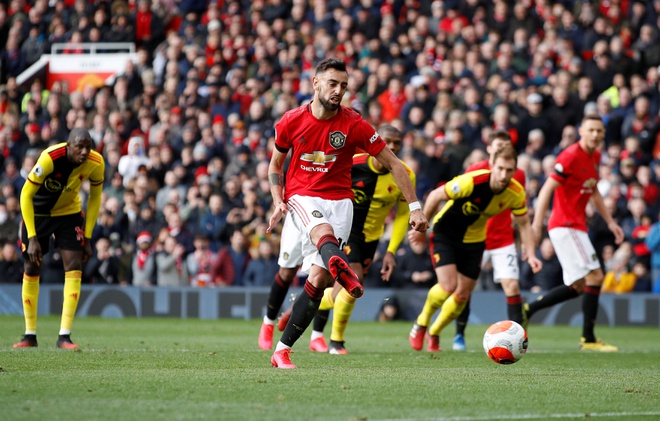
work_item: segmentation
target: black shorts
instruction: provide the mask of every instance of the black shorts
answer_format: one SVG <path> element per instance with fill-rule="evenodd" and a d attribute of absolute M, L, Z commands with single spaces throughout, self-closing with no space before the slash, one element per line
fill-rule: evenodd
<path fill-rule="evenodd" d="M 435 268 L 455 263 L 458 273 L 475 280 L 479 277 L 481 270 L 481 263 L 485 246 L 485 242 L 475 243 L 464 243 L 459 241 L 455 241 L 434 233 L 430 238 L 430 247 L 432 260 Z"/>
<path fill-rule="evenodd" d="M 344 251 L 348 258 L 349 263 L 360 263 L 362 266 L 364 275 L 366 276 L 373 262 L 373 258 L 377 249 L 379 241 L 366 242 L 360 239 L 350 237 Z"/>
<path fill-rule="evenodd" d="M 82 212 L 79 213 L 61 216 L 35 216 L 35 229 L 41 248 L 43 256 L 49 251 L 50 238 L 54 234 L 57 247 L 62 250 L 78 251 L 82 251 L 85 245 L 84 226 L 84 217 Z M 29 258 L 27 254 L 28 238 L 27 230 L 23 221 L 21 231 L 22 248 L 21 248 L 24 258 Z"/>

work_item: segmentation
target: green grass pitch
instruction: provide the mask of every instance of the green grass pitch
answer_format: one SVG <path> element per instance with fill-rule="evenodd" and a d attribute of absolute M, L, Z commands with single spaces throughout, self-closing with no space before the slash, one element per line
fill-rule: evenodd
<path fill-rule="evenodd" d="M 411 351 L 406 339 L 411 323 L 351 323 L 346 333 L 348 356 L 309 353 L 309 332 L 296 344 L 292 358 L 298 370 L 280 370 L 270 367 L 270 352 L 260 351 L 256 345 L 260 321 L 224 320 L 134 319 L 77 318 L 72 339 L 82 347 L 79 353 L 54 348 L 60 318 L 39 317 L 39 349 L 12 350 L 11 344 L 19 339 L 23 330 L 22 317 L 0 315 L 0 420 L 424 420 L 554 420 L 559 419 L 660 420 L 660 332 L 654 328 L 623 328 L 597 327 L 597 335 L 621 348 L 622 352 L 611 354 L 582 353 L 578 351 L 579 327 L 529 327 L 530 350 L 520 362 L 504 367 L 488 360 L 480 343 L 486 326 L 467 326 L 468 353 L 451 351 L 452 325 L 445 331 L 440 341 L 445 350 L 437 354 Z"/>

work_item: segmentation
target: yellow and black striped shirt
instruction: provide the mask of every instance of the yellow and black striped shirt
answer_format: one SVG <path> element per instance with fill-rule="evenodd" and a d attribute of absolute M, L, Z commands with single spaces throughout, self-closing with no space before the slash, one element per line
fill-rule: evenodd
<path fill-rule="evenodd" d="M 393 207 L 398 203 L 396 218 L 394 224 L 394 229 L 388 250 L 394 253 L 405 236 L 408 226 L 409 211 L 407 203 L 392 174 L 384 168 L 382 172 L 377 171 L 373 165 L 373 157 L 367 154 L 356 154 L 353 159 L 353 165 L 351 171 L 352 181 L 354 212 L 351 234 L 352 238 L 360 239 L 365 242 L 378 241 L 384 232 L 386 218 Z M 402 162 L 409 176 L 414 187 L 416 183 L 416 177 L 414 173 L 406 164 Z"/>
<path fill-rule="evenodd" d="M 33 198 L 34 216 L 58 216 L 74 214 L 80 212 L 82 204 L 79 196 L 79 192 L 84 180 L 89 178 L 92 186 L 103 184 L 105 164 L 102 156 L 97 152 L 92 150 L 84 163 L 76 166 L 67 160 L 67 152 L 66 143 L 60 143 L 46 149 L 42 152 L 27 179 L 29 183 L 39 187 Z"/>
<path fill-rule="evenodd" d="M 512 178 L 507 188 L 499 194 L 494 194 L 490 186 L 491 170 L 479 170 L 461 175 L 448 182 L 444 187 L 450 200 L 443 207 L 433 218 L 433 232 L 447 238 L 465 243 L 475 243 L 484 242 L 486 238 L 486 225 L 488 218 L 498 214 L 506 209 L 510 209 L 515 216 L 521 216 L 527 213 L 525 190 L 518 181 Z"/>

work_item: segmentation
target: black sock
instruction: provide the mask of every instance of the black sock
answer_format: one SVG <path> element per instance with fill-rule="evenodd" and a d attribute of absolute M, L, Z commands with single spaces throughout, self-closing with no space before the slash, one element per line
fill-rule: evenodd
<path fill-rule="evenodd" d="M 313 330 L 319 332 L 323 332 L 324 329 L 328 321 L 330 310 L 318 310 L 315 317 L 314 316 L 313 326 Z"/>
<path fill-rule="evenodd" d="M 512 296 L 506 297 L 507 307 L 507 311 L 508 319 L 516 322 L 522 325 L 523 320 L 522 315 L 522 300 L 520 294 Z"/>
<path fill-rule="evenodd" d="M 285 329 L 280 340 L 284 344 L 290 347 L 298 340 L 312 321 L 320 305 L 324 290 L 315 287 L 310 283 L 306 281 L 304 290 L 294 302 L 290 320 Z"/>
<path fill-rule="evenodd" d="M 600 286 L 585 286 L 582 304 L 583 318 L 583 332 L 582 336 L 584 337 L 586 342 L 595 342 L 596 340 L 594 332 L 594 328 L 596 321 L 598 311 L 599 299 L 601 288 Z"/>
<path fill-rule="evenodd" d="M 576 297 L 579 295 L 576 290 L 569 286 L 562 285 L 554 288 L 544 295 L 539 296 L 536 301 L 529 304 L 529 308 L 528 317 L 531 317 L 535 313 L 540 310 L 568 300 Z"/>
<path fill-rule="evenodd" d="M 275 282 L 272 283 L 268 299 L 266 316 L 272 320 L 276 319 L 289 289 L 290 283 L 286 283 L 283 281 L 278 273 L 275 277 Z"/>
<path fill-rule="evenodd" d="M 468 320 L 470 312 L 470 300 L 468 300 L 462 312 L 456 320 L 456 334 L 464 335 Z"/>
<path fill-rule="evenodd" d="M 339 243 L 335 236 L 331 234 L 327 234 L 319 239 L 317 244 L 317 248 L 326 267 L 329 268 L 329 260 L 334 256 L 339 256 L 343 260 L 349 265 L 347 256 L 345 254 L 339 247 Z"/>

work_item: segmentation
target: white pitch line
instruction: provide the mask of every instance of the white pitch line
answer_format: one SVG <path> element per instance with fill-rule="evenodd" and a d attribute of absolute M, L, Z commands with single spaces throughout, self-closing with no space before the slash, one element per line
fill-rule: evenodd
<path fill-rule="evenodd" d="M 550 418 L 554 419 L 606 417 L 620 417 L 643 416 L 660 416 L 660 411 L 649 411 L 645 412 L 605 412 L 599 413 L 595 412 L 573 413 L 537 414 L 498 415 L 480 416 L 459 416 L 453 417 L 427 418 L 408 418 L 384 419 L 379 421 L 416 421 L 420 420 L 433 421 L 476 421 L 499 420 L 525 420 L 546 419 Z"/>

